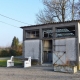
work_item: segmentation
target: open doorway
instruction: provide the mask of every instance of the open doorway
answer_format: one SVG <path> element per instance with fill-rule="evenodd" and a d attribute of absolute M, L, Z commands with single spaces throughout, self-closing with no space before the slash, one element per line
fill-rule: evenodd
<path fill-rule="evenodd" d="M 43 63 L 52 63 L 52 40 L 43 40 L 43 53 L 42 57 Z"/>

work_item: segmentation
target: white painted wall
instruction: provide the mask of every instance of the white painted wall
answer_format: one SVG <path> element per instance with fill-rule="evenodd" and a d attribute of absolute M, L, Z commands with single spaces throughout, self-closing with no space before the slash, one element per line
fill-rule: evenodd
<path fill-rule="evenodd" d="M 40 41 L 41 40 L 28 40 L 24 41 L 24 57 L 26 58 L 31 56 L 31 59 L 39 59 L 39 53 L 40 45 L 39 47 Z"/>

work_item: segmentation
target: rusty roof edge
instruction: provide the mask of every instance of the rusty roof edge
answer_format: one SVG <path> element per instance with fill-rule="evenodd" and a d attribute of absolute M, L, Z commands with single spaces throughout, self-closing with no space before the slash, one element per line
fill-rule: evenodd
<path fill-rule="evenodd" d="M 31 25 L 29 26 L 25 26 L 19 27 L 23 29 L 24 28 L 31 27 L 42 26 L 52 24 L 59 24 L 64 23 L 75 22 L 79 22 L 80 24 L 80 20 L 74 20 L 70 21 L 60 22 L 55 22 L 42 24 Z"/>

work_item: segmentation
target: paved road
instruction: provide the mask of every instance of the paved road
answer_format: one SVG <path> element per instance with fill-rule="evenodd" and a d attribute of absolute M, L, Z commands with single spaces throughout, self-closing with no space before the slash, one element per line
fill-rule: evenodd
<path fill-rule="evenodd" d="M 13 68 L 10 68 L 0 67 L 0 80 L 80 80 L 80 72 L 74 74 L 66 73 L 54 72 L 52 67 L 38 67 L 24 68 L 15 68 L 17 67 Z"/>

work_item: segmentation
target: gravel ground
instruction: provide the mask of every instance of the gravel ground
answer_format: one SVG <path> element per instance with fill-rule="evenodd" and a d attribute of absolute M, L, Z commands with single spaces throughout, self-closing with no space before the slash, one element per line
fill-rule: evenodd
<path fill-rule="evenodd" d="M 54 72 L 52 67 L 44 67 L 36 66 L 38 67 L 35 66 L 28 68 L 15 68 L 17 67 L 13 68 L 0 67 L 0 80 L 80 80 L 80 71 L 79 71 L 76 73 L 75 74 L 67 73 Z"/>

